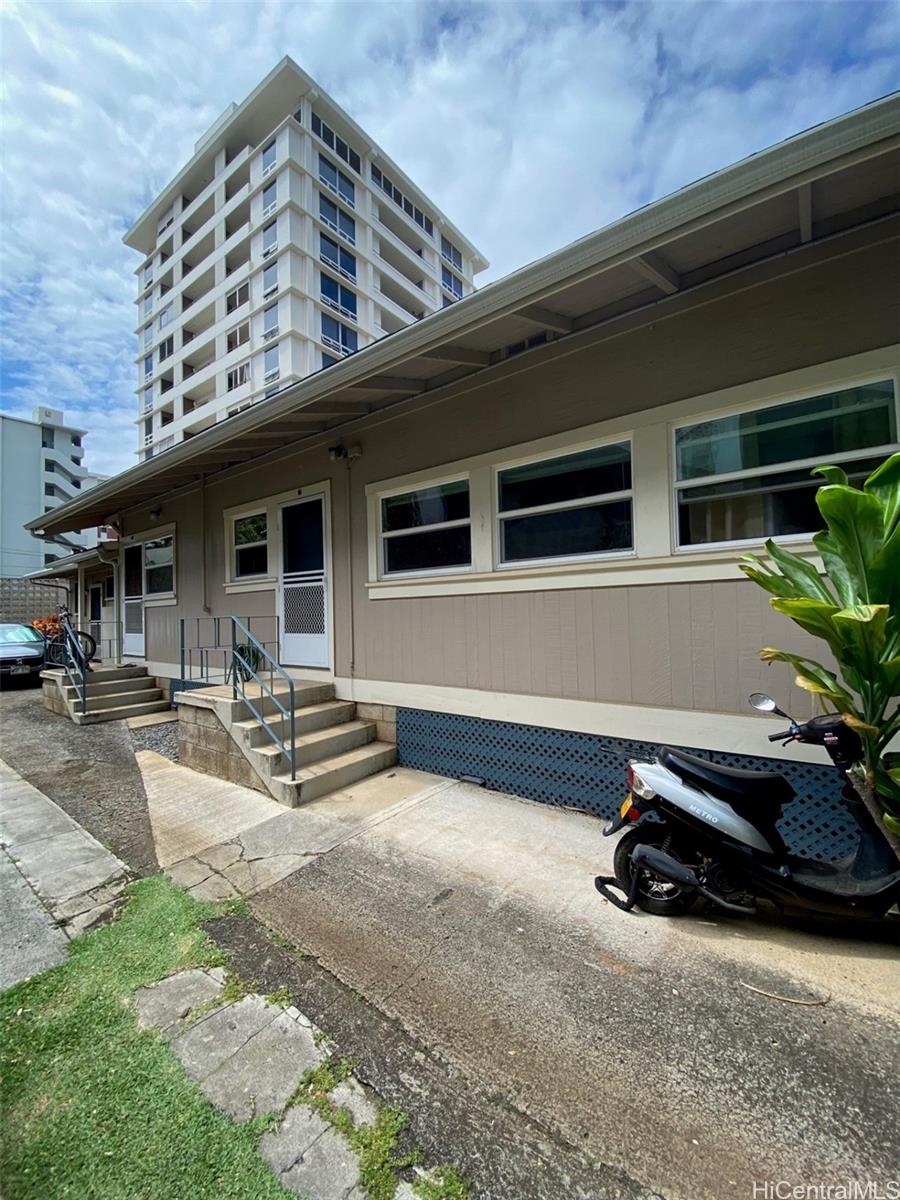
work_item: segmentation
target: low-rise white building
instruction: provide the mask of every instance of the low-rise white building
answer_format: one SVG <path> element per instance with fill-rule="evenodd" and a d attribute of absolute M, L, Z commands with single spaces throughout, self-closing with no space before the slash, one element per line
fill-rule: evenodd
<path fill-rule="evenodd" d="M 32 420 L 0 414 L 0 577 L 21 577 L 45 566 L 70 553 L 115 537 L 115 533 L 104 526 L 57 536 L 51 540 L 37 538 L 23 526 L 35 511 L 47 512 L 107 478 L 88 471 L 82 464 L 86 431 L 66 424 L 62 410 L 41 407 L 33 410 Z"/>
<path fill-rule="evenodd" d="M 320 87 L 290 59 L 285 57 L 240 106 L 232 104 L 196 144 L 194 156 L 148 207 L 123 240 L 144 256 L 137 272 L 138 454 L 146 459 L 367 345 L 471 293 L 474 275 L 488 266 L 484 257 L 373 141 Z"/>

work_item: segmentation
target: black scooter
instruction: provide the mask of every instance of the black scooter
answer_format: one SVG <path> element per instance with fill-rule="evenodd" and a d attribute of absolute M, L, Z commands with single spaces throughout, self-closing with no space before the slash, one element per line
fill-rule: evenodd
<path fill-rule="evenodd" d="M 683 751 L 664 747 L 655 762 L 631 762 L 628 771 L 628 794 L 617 816 L 603 828 L 605 837 L 629 827 L 616 846 L 613 877 L 597 876 L 595 885 L 603 897 L 626 912 L 636 907 L 654 915 L 684 914 L 701 896 L 725 911 L 744 914 L 755 913 L 758 900 L 768 900 L 784 911 L 848 917 L 881 917 L 900 902 L 900 863 L 848 779 L 841 794 L 860 827 L 858 847 L 841 861 L 825 863 L 790 854 L 776 826 L 784 806 L 795 794 L 783 775 L 723 767 Z M 798 742 L 823 746 L 842 775 L 862 754 L 858 734 L 837 715 L 821 715 L 801 724 L 789 718 L 769 696 L 754 692 L 749 701 L 756 708 L 789 719 L 791 728 L 769 736 L 769 741 Z"/>

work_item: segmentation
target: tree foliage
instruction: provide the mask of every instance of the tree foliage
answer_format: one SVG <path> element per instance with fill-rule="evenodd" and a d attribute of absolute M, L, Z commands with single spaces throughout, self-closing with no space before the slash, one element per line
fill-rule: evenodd
<path fill-rule="evenodd" d="M 811 658 L 772 647 L 761 650 L 764 661 L 786 661 L 796 670 L 796 684 L 817 697 L 826 709 L 836 711 L 860 734 L 864 756 L 851 776 L 871 811 L 879 813 L 895 851 L 900 845 L 900 758 L 886 749 L 900 729 L 900 461 L 900 454 L 893 454 L 870 475 L 861 489 L 850 485 L 844 470 L 833 466 L 818 467 L 813 471 L 827 480 L 817 491 L 816 502 L 826 528 L 812 538 L 824 565 L 824 577 L 812 563 L 769 540 L 766 544 L 768 560 L 752 554 L 744 555 L 740 565 L 745 574 L 770 593 L 772 607 L 827 644 L 836 663 L 836 671 Z"/>

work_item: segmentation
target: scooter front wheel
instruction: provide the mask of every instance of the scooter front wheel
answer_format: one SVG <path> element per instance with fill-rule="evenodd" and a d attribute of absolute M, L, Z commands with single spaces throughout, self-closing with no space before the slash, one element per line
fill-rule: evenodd
<path fill-rule="evenodd" d="M 677 846 L 673 845 L 671 831 L 664 824 L 649 822 L 626 832 L 617 843 L 614 856 L 614 872 L 619 886 L 628 896 L 631 891 L 634 872 L 632 853 L 640 844 L 658 847 L 674 857 L 680 859 Z M 687 892 L 671 881 L 654 875 L 643 867 L 635 898 L 636 906 L 652 915 L 675 916 L 687 912 L 696 900 L 696 892 Z"/>

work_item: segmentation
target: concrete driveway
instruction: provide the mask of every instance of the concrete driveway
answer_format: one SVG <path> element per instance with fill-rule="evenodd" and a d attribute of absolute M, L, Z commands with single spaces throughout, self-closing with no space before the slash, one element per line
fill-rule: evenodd
<path fill-rule="evenodd" d="M 311 858 L 308 865 L 253 897 L 253 911 L 484 1091 L 499 1095 L 551 1134 L 637 1185 L 671 1198 L 751 1196 L 754 1181 L 886 1180 L 900 1158 L 897 1122 L 898 957 L 886 934 L 854 942 L 830 934 L 709 915 L 671 920 L 621 913 L 599 899 L 592 885 L 593 874 L 610 866 L 611 849 L 596 820 L 454 782 L 427 791 L 420 802 Z M 570 1196 L 625 1194 L 601 1188 L 572 1188 Z M 316 804 L 292 814 L 297 823 L 315 816 Z"/>

